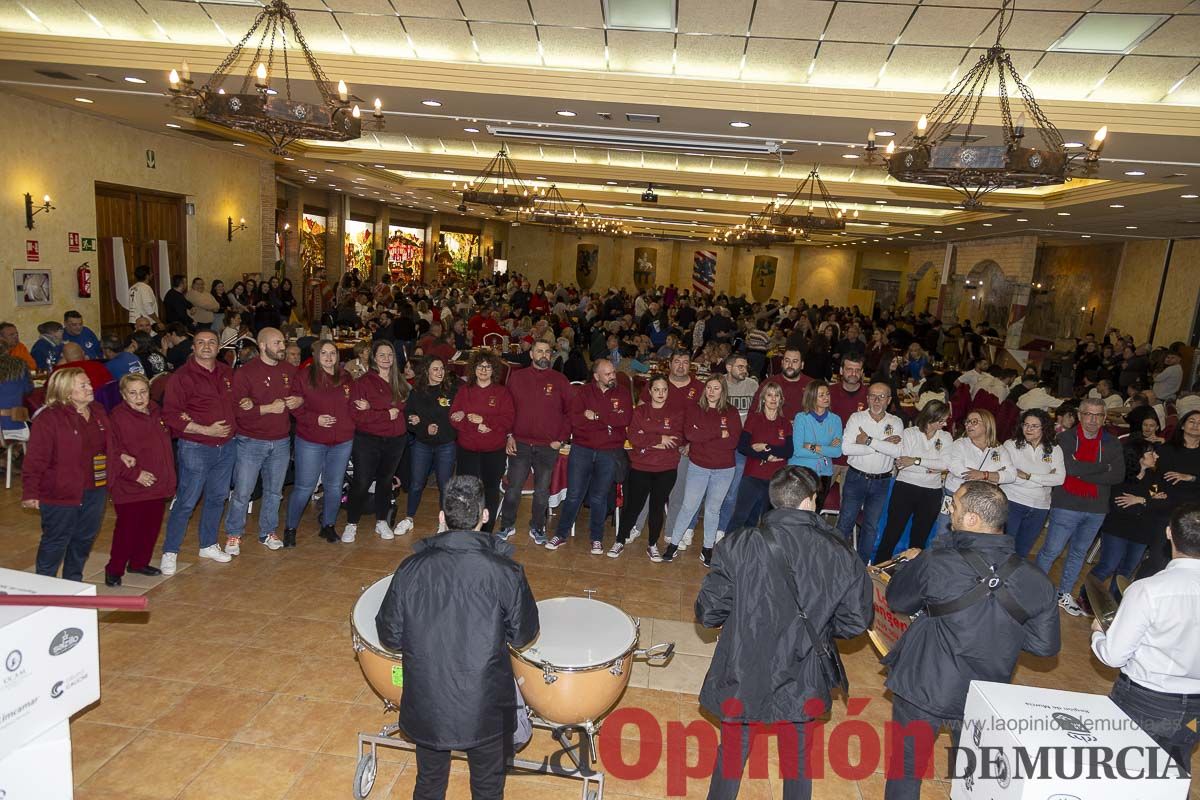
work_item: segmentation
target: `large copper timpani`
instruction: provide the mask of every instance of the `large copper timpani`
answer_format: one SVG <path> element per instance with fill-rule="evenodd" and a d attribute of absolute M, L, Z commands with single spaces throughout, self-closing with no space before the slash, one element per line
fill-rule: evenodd
<path fill-rule="evenodd" d="M 403 668 L 401 655 L 385 649 L 380 643 L 375 623 L 375 619 L 393 577 L 389 576 L 379 580 L 363 591 L 351 612 L 352 643 L 361 669 L 368 682 L 390 710 L 398 710 L 403 689 Z"/>
<path fill-rule="evenodd" d="M 898 566 L 908 559 L 896 558 L 867 568 L 873 584 L 874 623 L 868 635 L 872 643 L 882 656 L 886 656 L 899 640 L 915 617 L 893 612 L 886 602 L 886 594 L 891 575 Z"/>
<path fill-rule="evenodd" d="M 674 642 L 638 649 L 640 622 L 613 605 L 588 598 L 562 597 L 538 602 L 540 634 L 530 646 L 520 651 L 510 648 L 513 671 L 528 706 L 544 721 L 559 725 L 587 724 L 595 722 L 615 704 L 628 684 L 634 658 L 665 661 L 673 655 Z"/>

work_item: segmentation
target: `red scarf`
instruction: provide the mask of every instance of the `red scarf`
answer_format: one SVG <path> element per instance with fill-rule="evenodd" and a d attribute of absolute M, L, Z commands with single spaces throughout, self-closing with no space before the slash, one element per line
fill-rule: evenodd
<path fill-rule="evenodd" d="M 1088 439 L 1081 428 L 1076 426 L 1077 444 L 1074 454 L 1075 461 L 1094 463 L 1098 461 L 1100 454 L 1100 445 L 1103 434 L 1101 430 L 1094 439 Z M 1098 489 L 1096 484 L 1085 481 L 1076 476 L 1068 475 L 1064 482 L 1063 487 L 1066 492 L 1079 497 L 1098 498 Z"/>

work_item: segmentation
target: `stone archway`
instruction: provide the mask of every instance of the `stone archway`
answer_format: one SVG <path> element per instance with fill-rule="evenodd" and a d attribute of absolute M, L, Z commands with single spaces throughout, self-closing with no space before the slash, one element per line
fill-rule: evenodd
<path fill-rule="evenodd" d="M 957 305 L 960 318 L 970 318 L 974 323 L 983 322 L 1001 331 L 1008 325 L 1017 283 L 1005 274 L 997 262 L 988 259 L 979 262 L 970 269 L 963 279 Z"/>
<path fill-rule="evenodd" d="M 935 301 L 938 297 L 940 272 L 932 260 L 927 260 L 908 276 L 905 298 L 901 309 L 903 313 L 919 313 L 927 311 L 931 299 Z"/>

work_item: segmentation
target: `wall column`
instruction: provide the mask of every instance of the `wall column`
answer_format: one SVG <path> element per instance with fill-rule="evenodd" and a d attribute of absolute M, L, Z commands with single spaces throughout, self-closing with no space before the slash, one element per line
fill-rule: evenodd
<path fill-rule="evenodd" d="M 259 166 L 259 224 L 258 228 L 260 236 L 260 275 L 267 278 L 275 274 L 276 252 L 276 223 L 275 214 L 277 202 L 276 180 L 273 161 L 260 161 Z"/>

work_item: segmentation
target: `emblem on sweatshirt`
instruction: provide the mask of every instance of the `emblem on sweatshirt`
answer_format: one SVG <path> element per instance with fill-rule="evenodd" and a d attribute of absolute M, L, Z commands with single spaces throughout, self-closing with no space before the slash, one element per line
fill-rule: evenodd
<path fill-rule="evenodd" d="M 998 451 L 992 451 L 991 458 L 992 462 L 997 463 L 1001 461 L 1001 457 Z"/>
<path fill-rule="evenodd" d="M 351 394 L 351 387 L 348 383 L 343 386 L 344 393 L 346 398 L 349 399 Z"/>
<path fill-rule="evenodd" d="M 553 384 L 548 383 L 544 385 L 544 392 L 546 396 L 552 396 L 554 388 Z"/>
<path fill-rule="evenodd" d="M 620 409 L 620 402 L 618 398 L 612 398 L 612 408 L 615 412 Z"/>
<path fill-rule="evenodd" d="M 1045 463 L 1052 463 L 1052 455 L 1043 455 L 1042 460 Z"/>
<path fill-rule="evenodd" d="M 494 396 L 488 398 L 488 407 L 495 407 L 496 405 L 496 399 Z"/>
<path fill-rule="evenodd" d="M 445 397 L 439 397 L 438 402 L 440 406 L 448 408 L 451 404 L 450 399 Z"/>
<path fill-rule="evenodd" d="M 935 439 L 934 444 L 934 449 L 939 452 L 943 446 L 943 442 L 939 439 Z"/>
<path fill-rule="evenodd" d="M 889 423 L 884 427 L 884 433 L 891 436 L 894 432 L 894 426 Z"/>

